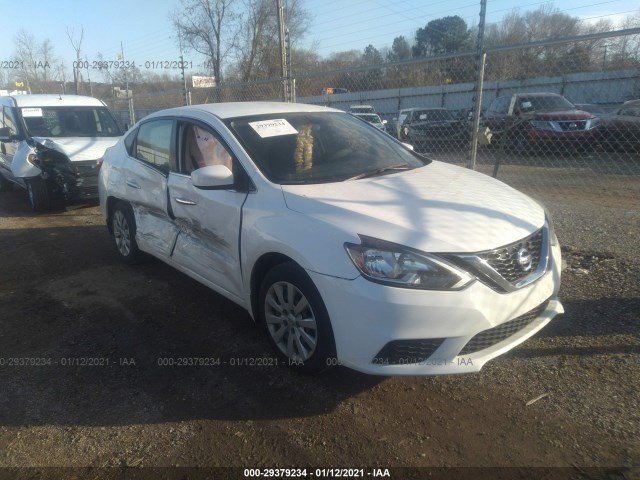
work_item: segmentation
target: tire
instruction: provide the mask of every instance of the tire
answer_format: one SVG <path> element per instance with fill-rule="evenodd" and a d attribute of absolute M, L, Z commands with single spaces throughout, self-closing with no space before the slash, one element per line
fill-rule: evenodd
<path fill-rule="evenodd" d="M 134 264 L 141 261 L 143 254 L 139 249 L 135 239 L 136 227 L 134 214 L 129 204 L 124 202 L 118 202 L 115 205 L 111 214 L 111 225 L 117 251 L 126 264 Z"/>
<path fill-rule="evenodd" d="M 44 179 L 40 177 L 35 177 L 26 180 L 26 183 L 29 200 L 34 211 L 42 211 L 49 210 L 53 207 L 51 199 L 51 194 Z"/>
<path fill-rule="evenodd" d="M 12 191 L 13 189 L 13 182 L 12 182 L 8 180 L 0 173 L 0 192 L 5 192 Z"/>
<path fill-rule="evenodd" d="M 269 340 L 276 353 L 293 369 L 308 374 L 317 374 L 337 363 L 334 335 L 325 305 L 317 289 L 305 271 L 294 263 L 284 263 L 276 266 L 268 272 L 261 284 L 259 299 L 259 318 L 265 329 Z"/>
<path fill-rule="evenodd" d="M 512 137 L 511 135 L 508 147 L 511 153 L 515 153 L 521 156 L 528 156 L 532 154 L 532 148 L 528 139 L 525 132 L 516 132 Z"/>

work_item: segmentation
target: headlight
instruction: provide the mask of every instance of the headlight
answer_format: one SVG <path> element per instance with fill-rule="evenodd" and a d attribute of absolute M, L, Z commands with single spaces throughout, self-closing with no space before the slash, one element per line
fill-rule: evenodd
<path fill-rule="evenodd" d="M 364 277 L 375 282 L 398 287 L 432 290 L 458 290 L 465 287 L 474 280 L 471 276 L 435 256 L 416 251 L 403 246 L 361 235 L 362 244 L 345 243 L 345 248 L 354 264 Z"/>
<path fill-rule="evenodd" d="M 543 209 L 545 216 L 545 222 L 547 226 L 549 238 L 550 245 L 555 246 L 559 244 L 555 231 L 554 225 L 552 220 L 545 206 L 542 202 L 535 199 L 531 199 L 536 203 Z"/>
<path fill-rule="evenodd" d="M 549 240 L 551 245 L 553 246 L 557 246 L 559 242 L 558 241 L 552 219 L 551 218 L 545 210 L 545 212 L 546 222 L 548 226 Z"/>
<path fill-rule="evenodd" d="M 562 131 L 562 130 L 555 122 L 547 121 L 533 121 L 533 120 L 529 122 L 533 127 L 540 130 L 555 131 Z"/>

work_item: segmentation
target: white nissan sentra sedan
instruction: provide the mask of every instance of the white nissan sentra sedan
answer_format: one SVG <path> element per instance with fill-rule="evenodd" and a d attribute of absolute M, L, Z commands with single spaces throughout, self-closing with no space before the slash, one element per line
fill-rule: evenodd
<path fill-rule="evenodd" d="M 392 375 L 448 374 L 478 371 L 487 362 L 535 334 L 563 310 L 557 296 L 560 283 L 560 249 L 548 215 L 538 202 L 486 175 L 422 157 L 379 130 L 340 110 L 310 105 L 278 103 L 227 103 L 175 108 L 151 114 L 135 125 L 104 157 L 99 176 L 100 207 L 121 257 L 133 264 L 144 251 L 160 259 L 245 308 L 263 328 L 282 362 L 311 373 L 338 364 L 371 374 Z"/>

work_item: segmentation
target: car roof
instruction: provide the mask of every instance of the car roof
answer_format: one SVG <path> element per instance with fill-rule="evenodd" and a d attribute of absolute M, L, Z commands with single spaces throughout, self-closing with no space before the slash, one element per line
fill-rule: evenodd
<path fill-rule="evenodd" d="M 637 99 L 633 100 L 624 101 L 623 106 L 636 105 L 640 104 L 640 99 Z"/>
<path fill-rule="evenodd" d="M 39 94 L 24 94 L 22 95 L 16 95 L 1 97 L 3 105 L 16 105 L 19 107 L 40 107 L 63 106 L 104 106 L 103 102 L 93 97 L 77 95 Z"/>
<path fill-rule="evenodd" d="M 531 97 L 537 97 L 552 96 L 561 97 L 562 95 L 556 93 L 544 92 L 534 92 L 530 93 L 517 93 L 512 95 L 518 97 L 522 96 Z"/>
<path fill-rule="evenodd" d="M 446 108 L 440 107 L 415 107 L 413 108 L 412 108 L 401 110 L 401 112 L 420 111 L 438 111 L 447 110 Z"/>
<path fill-rule="evenodd" d="M 172 108 L 159 111 L 144 118 L 148 118 L 167 115 L 187 115 L 192 112 L 203 111 L 214 115 L 222 119 L 268 114 L 293 113 L 300 112 L 304 113 L 313 112 L 332 112 L 345 113 L 340 110 L 322 106 L 297 103 L 271 102 L 231 102 L 225 103 L 204 104 Z"/>

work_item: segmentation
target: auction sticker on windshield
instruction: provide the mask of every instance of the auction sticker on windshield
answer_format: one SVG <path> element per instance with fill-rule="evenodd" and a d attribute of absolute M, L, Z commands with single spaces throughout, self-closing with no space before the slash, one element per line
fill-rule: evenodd
<path fill-rule="evenodd" d="M 22 108 L 22 116 L 25 117 L 42 117 L 43 115 L 42 108 L 37 108 L 34 107 L 30 108 Z"/>
<path fill-rule="evenodd" d="M 274 119 L 264 121 L 250 122 L 249 124 L 258 135 L 262 138 L 292 134 L 296 134 L 299 132 L 285 119 Z"/>

